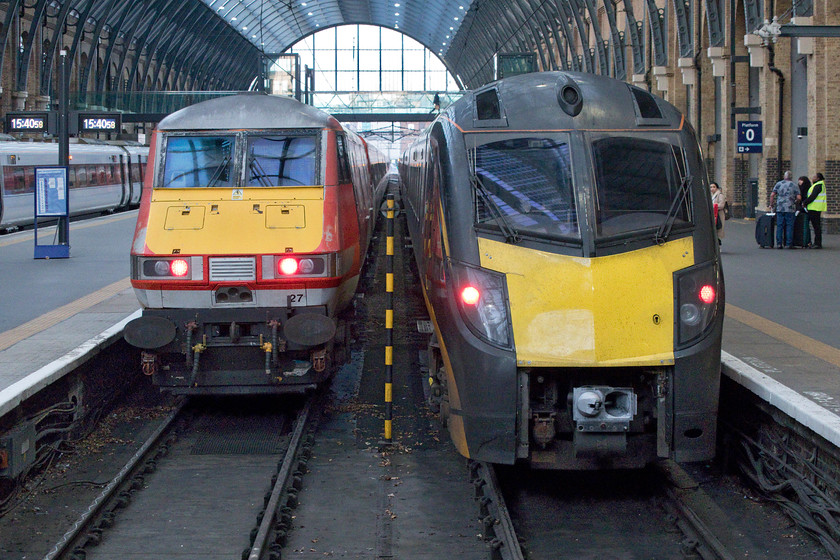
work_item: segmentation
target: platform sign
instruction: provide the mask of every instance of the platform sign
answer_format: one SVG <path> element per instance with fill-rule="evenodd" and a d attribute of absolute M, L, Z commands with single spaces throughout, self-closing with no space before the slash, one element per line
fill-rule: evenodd
<path fill-rule="evenodd" d="M 763 153 L 763 134 L 762 129 L 763 123 L 760 121 L 739 121 L 737 124 L 737 153 Z"/>
<path fill-rule="evenodd" d="M 34 239 L 35 243 L 34 258 L 69 258 L 69 224 L 67 218 L 69 214 L 68 167 L 56 166 L 54 167 L 35 167 L 35 208 Z M 55 237 L 66 241 L 58 244 L 40 244 L 38 237 L 38 218 L 58 218 Z M 64 229 L 64 235 L 60 235 L 59 228 Z"/>

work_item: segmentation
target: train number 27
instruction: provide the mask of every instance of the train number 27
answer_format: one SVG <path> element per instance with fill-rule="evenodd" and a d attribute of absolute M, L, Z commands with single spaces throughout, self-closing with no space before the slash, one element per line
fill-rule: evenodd
<path fill-rule="evenodd" d="M 287 295 L 288 303 L 291 304 L 301 304 L 305 305 L 306 299 L 305 293 L 291 293 Z"/>

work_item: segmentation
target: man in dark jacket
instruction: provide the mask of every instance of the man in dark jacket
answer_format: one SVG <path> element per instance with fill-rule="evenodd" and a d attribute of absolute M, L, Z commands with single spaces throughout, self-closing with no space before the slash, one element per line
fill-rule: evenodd
<path fill-rule="evenodd" d="M 803 206 L 807 209 L 809 222 L 814 229 L 814 243 L 812 248 L 817 249 L 822 249 L 821 213 L 827 211 L 827 199 L 823 173 L 816 173 L 813 178 L 807 197 L 803 202 Z"/>

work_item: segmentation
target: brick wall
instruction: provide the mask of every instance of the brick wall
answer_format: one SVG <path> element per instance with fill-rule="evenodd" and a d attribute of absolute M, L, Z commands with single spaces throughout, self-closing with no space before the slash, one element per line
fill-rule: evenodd
<path fill-rule="evenodd" d="M 748 162 L 745 158 L 738 157 L 733 160 L 734 176 L 734 185 L 729 189 L 730 193 L 726 195 L 731 202 L 733 216 L 737 218 L 743 218 L 746 214 L 746 206 L 748 181 Z"/>

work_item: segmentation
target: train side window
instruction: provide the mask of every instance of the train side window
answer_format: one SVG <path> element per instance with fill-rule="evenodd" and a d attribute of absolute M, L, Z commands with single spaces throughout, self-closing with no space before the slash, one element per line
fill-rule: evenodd
<path fill-rule="evenodd" d="M 87 176 L 89 185 L 93 186 L 99 184 L 99 178 L 97 172 L 96 165 L 87 166 Z"/>
<path fill-rule="evenodd" d="M 166 137 L 164 167 L 161 187 L 168 188 L 232 187 L 235 181 L 234 164 L 235 135 L 213 136 L 173 136 Z"/>
<path fill-rule="evenodd" d="M 338 181 L 341 184 L 350 182 L 351 175 L 349 168 L 349 164 L 346 146 L 346 140 L 345 136 L 341 134 L 336 134 L 336 140 L 338 163 L 338 172 L 339 176 Z"/>
<path fill-rule="evenodd" d="M 14 167 L 14 188 L 13 192 L 18 193 L 22 193 L 26 192 L 26 187 L 25 176 L 23 168 L 19 167 Z"/>
<path fill-rule="evenodd" d="M 85 187 L 89 185 L 87 185 L 87 169 L 85 165 L 77 165 L 76 168 L 77 184 L 77 188 Z"/>
<path fill-rule="evenodd" d="M 317 164 L 315 135 L 289 135 L 273 134 L 263 136 L 249 135 L 247 142 L 247 159 L 248 177 L 247 186 L 304 186 L 315 185 Z"/>
<path fill-rule="evenodd" d="M 491 89 L 476 95 L 476 104 L 477 118 L 480 120 L 501 119 L 501 112 L 500 105 L 496 89 Z"/>

